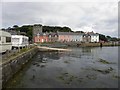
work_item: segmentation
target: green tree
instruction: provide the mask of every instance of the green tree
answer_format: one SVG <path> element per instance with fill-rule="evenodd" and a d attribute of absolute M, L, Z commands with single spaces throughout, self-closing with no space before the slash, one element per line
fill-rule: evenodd
<path fill-rule="evenodd" d="M 111 37 L 110 36 L 106 36 L 107 40 L 110 41 L 111 41 Z"/>
<path fill-rule="evenodd" d="M 18 28 L 19 26 L 18 25 L 14 25 L 13 28 Z"/>
<path fill-rule="evenodd" d="M 113 38 L 112 36 L 111 41 L 118 41 L 118 38 L 114 37 Z"/>
<path fill-rule="evenodd" d="M 43 32 L 58 32 L 56 31 L 63 32 L 72 32 L 72 31 L 69 27 L 65 27 L 55 26 L 43 26 Z"/>
<path fill-rule="evenodd" d="M 101 34 L 99 34 L 99 39 L 103 41 L 107 41 L 107 39 L 105 35 Z"/>
<path fill-rule="evenodd" d="M 20 29 L 18 25 L 14 25 L 13 28 L 15 31 L 19 32 Z"/>

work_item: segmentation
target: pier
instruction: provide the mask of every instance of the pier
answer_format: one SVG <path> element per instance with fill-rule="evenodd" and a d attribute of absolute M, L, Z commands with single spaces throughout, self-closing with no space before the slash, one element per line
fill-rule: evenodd
<path fill-rule="evenodd" d="M 3 88 L 5 84 L 19 71 L 20 71 L 20 68 L 21 70 L 23 66 L 28 62 L 29 62 L 32 57 L 37 53 L 38 49 L 35 47 L 33 47 L 27 50 L 28 51 L 20 52 L 14 56 L 8 58 L 1 61 L 0 64 L 0 70 L 2 70 L 2 81 L 0 78 L 0 81 L 2 82 L 2 86 Z"/>

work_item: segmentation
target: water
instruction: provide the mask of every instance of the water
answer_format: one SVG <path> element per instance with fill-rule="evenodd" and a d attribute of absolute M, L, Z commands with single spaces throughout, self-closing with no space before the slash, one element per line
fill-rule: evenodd
<path fill-rule="evenodd" d="M 38 52 L 26 66 L 23 70 L 16 75 L 6 86 L 8 88 L 117 88 L 118 86 L 118 47 L 105 47 L 101 48 L 99 47 L 96 47 L 92 48 L 70 48 L 73 50 L 70 52 Z M 101 62 L 99 61 L 102 60 L 103 60 L 110 63 Z"/>

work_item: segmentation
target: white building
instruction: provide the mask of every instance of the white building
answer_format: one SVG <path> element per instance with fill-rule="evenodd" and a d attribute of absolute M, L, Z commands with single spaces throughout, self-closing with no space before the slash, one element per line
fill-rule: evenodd
<path fill-rule="evenodd" d="M 59 41 L 63 41 L 72 42 L 70 41 L 79 42 L 99 42 L 99 34 L 93 32 L 81 33 L 65 32 L 58 32 L 58 37 L 59 35 L 58 40 Z"/>
<path fill-rule="evenodd" d="M 92 34 L 90 35 L 91 37 L 91 42 L 99 42 L 99 34 Z"/>

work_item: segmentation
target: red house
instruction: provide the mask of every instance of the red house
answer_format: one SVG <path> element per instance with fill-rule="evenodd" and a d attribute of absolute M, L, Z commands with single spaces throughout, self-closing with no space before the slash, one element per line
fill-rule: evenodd
<path fill-rule="evenodd" d="M 37 34 L 34 38 L 34 43 L 39 43 L 48 42 L 48 35 L 47 35 L 44 33 L 41 33 Z"/>

